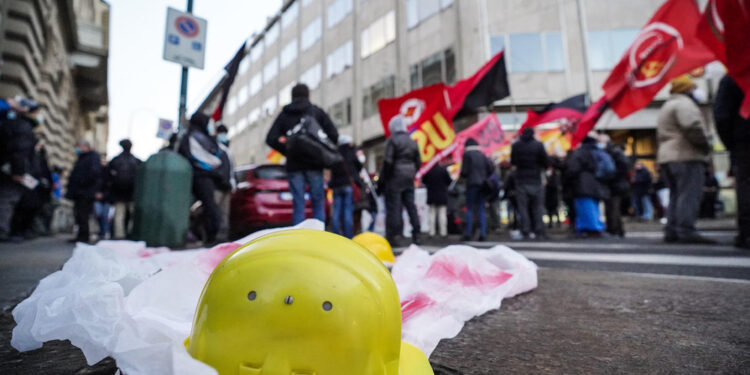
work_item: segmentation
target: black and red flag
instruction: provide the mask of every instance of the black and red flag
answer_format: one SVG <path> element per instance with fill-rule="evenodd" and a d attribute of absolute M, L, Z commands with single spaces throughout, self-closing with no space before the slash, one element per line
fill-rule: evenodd
<path fill-rule="evenodd" d="M 740 114 L 745 118 L 750 117 L 750 1 L 744 0 L 709 0 L 705 11 L 698 26 L 697 36 L 716 56 L 728 69 L 728 73 L 741 88 L 745 94 L 745 98 L 740 109 Z"/>
<path fill-rule="evenodd" d="M 596 102 L 591 104 L 578 122 L 572 135 L 571 140 L 571 149 L 576 148 L 589 132 L 594 129 L 595 125 L 604 113 L 610 106 L 605 95 Z"/>
<path fill-rule="evenodd" d="M 225 67 L 226 73 L 221 83 L 221 96 L 218 104 L 211 116 L 211 119 L 215 122 L 219 122 L 223 116 L 223 110 L 231 87 L 236 77 L 240 63 L 246 54 L 246 43 L 243 43 L 240 49 L 236 53 L 235 55 Z"/>
<path fill-rule="evenodd" d="M 586 102 L 586 94 L 581 94 L 566 99 L 560 102 L 553 102 L 548 104 L 542 109 L 537 111 L 531 110 L 527 110 L 527 118 L 519 130 L 519 133 L 528 128 L 533 128 L 541 124 L 556 122 L 560 122 L 577 123 L 583 116 L 587 109 Z"/>

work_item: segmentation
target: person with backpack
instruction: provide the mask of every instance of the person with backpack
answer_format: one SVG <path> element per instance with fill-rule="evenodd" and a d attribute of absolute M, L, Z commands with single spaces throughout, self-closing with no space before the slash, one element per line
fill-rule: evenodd
<path fill-rule="evenodd" d="M 124 139 L 119 142 L 122 152 L 111 160 L 106 167 L 106 189 L 109 200 L 114 204 L 113 233 L 114 239 L 121 239 L 126 238 L 128 234 L 129 222 L 133 217 L 134 207 L 133 201 L 136 181 L 137 169 L 142 161 L 131 153 L 132 143 L 129 139 Z"/>
<path fill-rule="evenodd" d="M 292 102 L 284 107 L 282 111 L 275 120 L 266 137 L 266 144 L 286 157 L 286 167 L 293 204 L 293 224 L 297 224 L 305 220 L 305 192 L 308 187 L 312 203 L 313 217 L 325 223 L 325 194 L 323 176 L 323 170 L 327 161 L 313 155 L 307 155 L 298 147 L 288 147 L 288 141 L 292 140 L 292 135 L 302 131 L 310 131 L 302 128 L 317 128 L 321 131 L 314 131 L 314 136 L 325 137 L 327 141 L 335 145 L 338 141 L 339 136 L 335 126 L 327 114 L 320 108 L 312 104 L 309 99 L 309 87 L 303 83 L 299 83 L 293 87 L 291 92 Z"/>
<path fill-rule="evenodd" d="M 520 216 L 521 230 L 523 236 L 527 239 L 542 238 L 546 237 L 543 221 L 544 190 L 541 175 L 549 164 L 548 156 L 543 144 L 534 138 L 534 129 L 526 127 L 518 141 L 511 146 L 511 164 L 516 167 L 516 200 L 518 204 L 518 212 Z"/>
<path fill-rule="evenodd" d="M 600 217 L 599 201 L 607 198 L 608 190 L 601 181 L 611 178 L 615 171 L 614 163 L 607 153 L 598 147 L 596 139 L 590 136 L 586 136 L 579 147 L 568 158 L 565 178 L 570 180 L 573 190 L 575 213 L 575 224 L 576 234 L 580 236 L 599 236 L 604 231 L 605 226 Z"/>
<path fill-rule="evenodd" d="M 427 189 L 427 203 L 429 207 L 429 236 L 435 236 L 436 232 L 436 224 L 439 229 L 437 231 L 441 237 L 447 237 L 447 212 L 448 190 L 453 181 L 446 167 L 448 160 L 443 159 L 432 167 L 422 178 L 422 182 Z"/>
<path fill-rule="evenodd" d="M 361 195 L 363 183 L 359 176 L 359 171 L 363 168 L 357 157 L 356 150 L 353 145 L 353 138 L 347 135 L 340 135 L 338 141 L 339 145 L 338 149 L 343 158 L 342 162 L 338 163 L 331 168 L 331 177 L 328 185 L 333 191 L 333 214 L 331 220 L 331 225 L 334 233 L 344 236 L 351 239 L 354 231 L 353 225 L 354 203 L 355 195 Z"/>
<path fill-rule="evenodd" d="M 622 217 L 622 202 L 623 198 L 629 196 L 630 186 L 628 175 L 631 169 L 631 164 L 624 152 L 621 146 L 612 143 L 609 136 L 605 134 L 599 134 L 599 147 L 607 153 L 614 163 L 615 170 L 611 177 L 605 181 L 609 190 L 609 195 L 604 201 L 605 209 L 606 229 L 607 233 L 615 236 L 624 237 L 625 233 Z"/>
<path fill-rule="evenodd" d="M 667 212 L 667 224 L 664 230 L 664 241 L 668 243 L 690 243 L 711 244 L 715 242 L 700 235 L 695 228 L 704 186 L 706 162 L 709 160 L 712 148 L 712 141 L 706 122 L 694 96 L 696 85 L 687 75 L 676 78 L 671 82 L 670 97 L 662 106 L 657 117 L 657 135 L 658 143 L 657 160 L 665 177 L 666 184 L 670 191 L 670 197 Z"/>
<path fill-rule="evenodd" d="M 494 164 L 486 157 L 475 139 L 469 138 L 465 143 L 460 175 L 466 182 L 466 191 L 465 195 L 466 207 L 465 230 L 461 241 L 470 241 L 473 236 L 474 212 L 476 212 L 479 223 L 480 232 L 479 241 L 485 241 L 487 234 L 487 225 L 485 213 L 485 206 L 487 197 L 484 191 L 488 178 L 494 173 Z"/>

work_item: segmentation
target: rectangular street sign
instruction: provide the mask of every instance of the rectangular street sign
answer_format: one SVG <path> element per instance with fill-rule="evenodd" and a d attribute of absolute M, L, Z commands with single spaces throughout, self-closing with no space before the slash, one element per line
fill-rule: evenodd
<path fill-rule="evenodd" d="M 207 21 L 176 9 L 169 7 L 167 15 L 163 59 L 177 63 L 187 67 L 202 69 L 204 68 L 205 49 L 207 26 Z"/>
<path fill-rule="evenodd" d="M 156 137 L 161 138 L 167 140 L 169 139 L 173 132 L 173 121 L 165 119 L 159 119 L 159 124 Z"/>

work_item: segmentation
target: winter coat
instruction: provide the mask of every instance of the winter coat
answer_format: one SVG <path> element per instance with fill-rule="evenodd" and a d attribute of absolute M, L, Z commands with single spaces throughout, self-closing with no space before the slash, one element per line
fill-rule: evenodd
<path fill-rule="evenodd" d="M 549 164 L 548 156 L 543 144 L 534 138 L 532 134 L 525 134 L 511 146 L 511 164 L 516 166 L 516 180 L 519 185 L 541 185 L 542 182 L 541 175 L 543 171 Z"/>
<path fill-rule="evenodd" d="M 427 205 L 447 205 L 448 195 L 448 189 L 453 181 L 446 167 L 442 166 L 439 164 L 435 164 L 422 178 L 422 183 L 427 187 Z"/>
<path fill-rule="evenodd" d="M 466 180 L 467 187 L 483 186 L 488 177 L 494 172 L 494 167 L 491 162 L 482 152 L 479 146 L 472 146 L 465 148 L 464 152 L 460 176 Z"/>
<path fill-rule="evenodd" d="M 286 143 L 280 142 L 280 138 L 286 136 L 287 132 L 296 126 L 304 115 L 308 114 L 315 118 L 329 139 L 335 144 L 338 142 L 338 133 L 333 123 L 327 114 L 320 108 L 310 103 L 308 99 L 298 98 L 284 107 L 282 111 L 275 120 L 267 135 L 266 144 L 287 157 L 286 164 L 287 171 L 292 172 L 296 171 L 319 170 L 321 169 L 318 165 L 307 160 L 294 158 L 287 155 Z"/>
<path fill-rule="evenodd" d="M 673 162 L 698 161 L 706 161 L 710 155 L 711 149 L 710 134 L 703 116 L 697 104 L 688 96 L 684 94 L 673 94 L 664 104 L 659 112 L 657 120 L 657 136 L 659 144 L 657 156 L 657 162 L 661 164 Z"/>
<path fill-rule="evenodd" d="M 135 188 L 135 180 L 138 166 L 141 164 L 141 161 L 129 152 L 122 152 L 110 161 L 107 166 L 105 175 L 106 179 L 105 183 L 107 196 L 107 200 L 113 202 L 132 202 Z"/>
<path fill-rule="evenodd" d="M 387 140 L 385 148 L 385 155 L 382 169 L 380 175 L 379 184 L 385 184 L 385 190 L 401 190 L 405 188 L 413 188 L 416 174 L 422 163 L 421 157 L 417 143 L 404 131 L 400 131 L 391 134 L 391 137 Z"/>
<path fill-rule="evenodd" d="M 66 198 L 73 200 L 94 200 L 97 193 L 102 192 L 103 169 L 99 154 L 93 151 L 88 151 L 79 155 L 69 176 L 67 189 Z"/>
<path fill-rule="evenodd" d="M 632 185 L 635 196 L 640 197 L 646 196 L 650 194 L 651 187 L 653 180 L 652 176 L 648 169 L 644 168 L 638 169 L 635 172 Z"/>
<path fill-rule="evenodd" d="M 741 104 L 744 99 L 744 94 L 741 88 L 736 84 L 732 78 L 727 75 L 720 82 L 714 107 L 714 114 L 717 132 L 721 140 L 725 146 L 730 152 L 734 152 L 738 147 L 750 147 L 750 119 L 744 119 L 739 115 L 739 111 Z"/>
<path fill-rule="evenodd" d="M 179 149 L 180 154 L 187 158 L 193 169 L 193 177 L 210 177 L 215 179 L 219 179 L 219 169 L 222 163 L 221 156 L 221 152 L 218 144 L 215 139 L 208 135 L 204 129 L 192 126 L 185 137 L 181 141 Z"/>
<path fill-rule="evenodd" d="M 233 168 L 234 170 L 231 152 L 227 146 L 219 142 L 221 164 L 217 171 L 216 188 L 221 191 L 226 192 L 232 192 L 236 186 L 236 181 L 234 177 Z"/>
<path fill-rule="evenodd" d="M 614 176 L 608 185 L 612 194 L 623 196 L 629 194 L 630 186 L 628 175 L 632 167 L 630 160 L 628 158 L 620 148 L 612 144 L 608 144 L 606 151 L 614 161 L 616 169 Z"/>
<path fill-rule="evenodd" d="M 595 176 L 596 163 L 592 153 L 597 147 L 596 141 L 591 138 L 586 138 L 578 149 L 574 151 L 567 161 L 566 178 L 570 180 L 573 190 L 573 194 L 574 198 L 591 198 L 599 200 L 608 198 L 608 190 Z"/>
<path fill-rule="evenodd" d="M 31 121 L 19 115 L 12 111 L 6 111 L 2 118 L 0 118 L 0 167 L 5 171 L 0 174 L 1 178 L 9 178 L 5 170 L 7 164 L 10 168 L 8 172 L 12 175 L 20 176 L 30 172 L 31 164 L 35 152 L 34 147 L 38 142 L 33 132 L 33 125 Z"/>
<path fill-rule="evenodd" d="M 357 157 L 355 148 L 347 144 L 338 146 L 339 151 L 343 157 L 343 161 L 335 165 L 331 168 L 331 178 L 328 185 L 331 189 L 343 188 L 351 185 L 353 182 L 360 186 L 364 185 L 359 177 L 359 171 L 363 168 Z"/>

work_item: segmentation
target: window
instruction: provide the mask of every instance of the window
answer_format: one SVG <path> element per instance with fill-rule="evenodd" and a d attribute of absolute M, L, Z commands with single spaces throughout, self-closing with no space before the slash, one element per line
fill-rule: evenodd
<path fill-rule="evenodd" d="M 318 17 L 305 27 L 302 33 L 301 44 L 301 48 L 303 52 L 312 46 L 320 39 L 322 31 L 322 22 L 320 17 Z"/>
<path fill-rule="evenodd" d="M 302 0 L 302 6 L 305 7 L 306 7 L 311 4 L 313 0 Z"/>
<path fill-rule="evenodd" d="M 453 0 L 406 0 L 407 26 L 410 29 L 416 26 L 421 22 L 431 17 L 436 14 L 442 9 L 449 7 L 453 2 Z"/>
<path fill-rule="evenodd" d="M 559 33 L 545 33 L 545 55 L 546 70 L 552 72 L 557 72 L 564 71 L 565 65 L 561 34 Z"/>
<path fill-rule="evenodd" d="M 352 0 L 336 0 L 328 7 L 327 12 L 327 28 L 332 28 L 344 19 L 352 10 Z"/>
<path fill-rule="evenodd" d="M 235 128 L 238 133 L 243 131 L 248 125 L 248 122 L 246 118 L 241 118 L 237 123 L 235 126 Z"/>
<path fill-rule="evenodd" d="M 331 106 L 327 111 L 331 119 L 336 127 L 343 127 L 347 126 L 351 124 L 351 98 L 347 98 Z"/>
<path fill-rule="evenodd" d="M 250 124 L 254 124 L 260 117 L 260 108 L 253 108 L 255 109 L 251 110 L 248 116 L 248 121 Z"/>
<path fill-rule="evenodd" d="M 259 73 L 255 74 L 250 81 L 249 88 L 250 86 L 250 96 L 252 96 L 258 93 L 262 87 L 262 75 L 259 71 Z"/>
<path fill-rule="evenodd" d="M 450 84 L 455 83 L 456 79 L 455 54 L 452 48 L 431 55 L 418 63 L 410 66 L 410 76 L 411 90 L 416 89 L 421 87 L 443 82 Z"/>
<path fill-rule="evenodd" d="M 277 100 L 276 96 L 272 96 L 264 101 L 262 108 L 263 113 L 265 116 L 269 116 L 275 113 L 275 112 L 277 108 Z"/>
<path fill-rule="evenodd" d="M 281 69 L 285 68 L 289 65 L 297 58 L 297 54 L 298 48 L 297 39 L 295 39 L 290 42 L 282 49 L 281 56 Z"/>
<path fill-rule="evenodd" d="M 505 35 L 492 35 L 490 38 L 490 43 L 491 55 L 494 56 L 501 51 L 505 49 Z"/>
<path fill-rule="evenodd" d="M 239 89 L 238 94 L 238 105 L 241 106 L 245 104 L 247 102 L 248 98 L 248 88 L 247 86 L 243 86 Z"/>
<path fill-rule="evenodd" d="M 278 39 L 280 32 L 279 23 L 277 22 L 267 30 L 265 34 L 264 39 L 265 47 L 268 48 Z"/>
<path fill-rule="evenodd" d="M 381 99 L 395 96 L 395 76 L 392 75 L 365 89 L 363 93 L 363 120 L 378 113 L 377 102 Z"/>
<path fill-rule="evenodd" d="M 252 62 L 255 62 L 262 56 L 264 49 L 262 41 L 253 46 L 250 53 Z"/>
<path fill-rule="evenodd" d="M 232 96 L 227 102 L 226 106 L 227 114 L 231 116 L 237 109 L 237 104 L 236 97 Z"/>
<path fill-rule="evenodd" d="M 565 65 L 561 34 L 556 32 L 551 33 L 533 33 L 511 34 L 509 36 L 510 47 L 507 49 L 509 54 L 510 62 L 510 71 L 516 73 L 541 72 L 550 71 L 548 72 L 564 71 Z M 499 52 L 505 45 L 505 40 L 503 35 L 496 35 L 491 38 L 491 48 L 494 53 Z"/>
<path fill-rule="evenodd" d="M 239 67 L 239 74 L 241 75 L 246 73 L 250 66 L 250 58 L 249 56 L 245 56 L 241 61 Z"/>
<path fill-rule="evenodd" d="M 281 22 L 282 28 L 287 29 L 298 17 L 299 11 L 299 7 L 298 2 L 294 2 L 282 15 Z"/>
<path fill-rule="evenodd" d="M 589 31 L 588 36 L 588 51 L 590 68 L 593 70 L 610 70 L 619 60 L 638 34 L 639 30 L 635 29 L 618 29 L 612 30 Z"/>
<path fill-rule="evenodd" d="M 295 84 L 295 82 L 291 82 L 282 89 L 279 93 L 279 107 L 282 107 L 286 105 L 291 103 L 291 91 Z"/>
<path fill-rule="evenodd" d="M 352 41 L 348 41 L 335 50 L 327 56 L 327 72 L 326 77 L 330 78 L 342 72 L 353 65 L 353 45 Z"/>
<path fill-rule="evenodd" d="M 278 58 L 275 57 L 270 61 L 266 64 L 263 70 L 263 79 L 264 85 L 268 83 L 277 75 L 278 71 Z"/>
<path fill-rule="evenodd" d="M 395 15 L 394 11 L 392 11 L 375 21 L 362 31 L 361 38 L 361 57 L 365 58 L 384 48 L 387 44 L 395 40 L 395 34 L 396 30 L 395 25 Z"/>
<path fill-rule="evenodd" d="M 317 88 L 321 80 L 321 65 L 322 64 L 318 63 L 303 73 L 300 78 L 300 83 L 306 84 L 311 91 Z"/>

